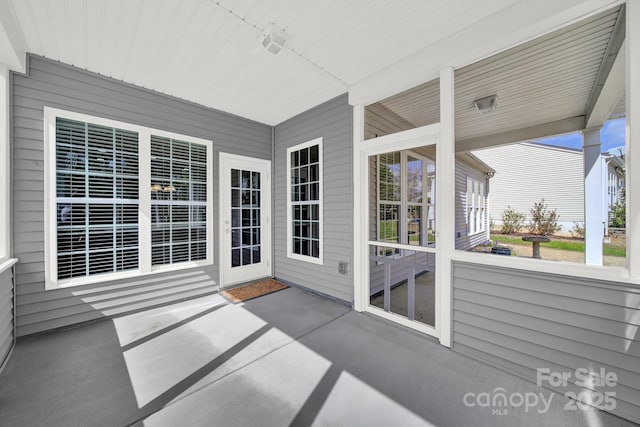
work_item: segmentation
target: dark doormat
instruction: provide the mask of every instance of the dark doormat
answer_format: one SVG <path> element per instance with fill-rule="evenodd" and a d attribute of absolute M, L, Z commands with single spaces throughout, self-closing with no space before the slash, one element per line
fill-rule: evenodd
<path fill-rule="evenodd" d="M 289 287 L 274 279 L 269 278 L 256 283 L 232 289 L 222 291 L 221 294 L 232 302 L 237 303 L 249 300 L 288 288 Z"/>

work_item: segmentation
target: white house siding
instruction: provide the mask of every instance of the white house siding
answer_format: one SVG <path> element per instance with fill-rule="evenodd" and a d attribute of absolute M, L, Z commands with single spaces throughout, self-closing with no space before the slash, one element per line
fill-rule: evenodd
<path fill-rule="evenodd" d="M 218 262 L 210 266 L 124 280 L 45 291 L 44 212 L 44 106 L 57 108 L 201 138 L 214 141 L 214 172 L 210 195 L 214 202 L 214 259 L 218 257 L 218 202 L 217 168 L 219 152 L 227 152 L 265 159 L 271 158 L 271 127 L 123 83 L 40 57 L 29 56 L 28 75 L 12 74 L 12 143 L 13 231 L 14 255 L 21 260 L 15 267 L 17 310 L 17 336 L 25 335 L 210 293 L 218 289 Z"/>
<path fill-rule="evenodd" d="M 353 246 L 352 124 L 352 109 L 349 105 L 345 94 L 286 121 L 276 126 L 274 134 L 275 147 L 274 168 L 274 274 L 278 278 L 351 303 L 353 299 L 353 284 L 352 280 Z M 287 148 L 319 138 L 323 137 L 323 232 L 322 241 L 324 254 L 322 265 L 290 258 L 287 255 L 287 184 L 286 180 Z M 347 274 L 340 274 L 338 268 L 340 262 L 347 262 Z"/>
<path fill-rule="evenodd" d="M 557 209 L 559 220 L 565 232 L 571 230 L 576 222 L 584 222 L 584 185 L 582 152 L 531 143 L 519 143 L 474 151 L 472 153 L 495 170 L 495 175 L 491 180 L 491 190 L 489 198 L 489 213 L 495 224 L 500 224 L 503 211 L 509 206 L 526 215 L 526 219 L 530 220 L 529 210 L 543 198 L 550 209 Z"/>

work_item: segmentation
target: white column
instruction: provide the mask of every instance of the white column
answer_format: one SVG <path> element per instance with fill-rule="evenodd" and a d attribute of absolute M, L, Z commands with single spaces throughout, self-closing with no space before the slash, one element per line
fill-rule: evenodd
<path fill-rule="evenodd" d="M 454 70 L 451 66 L 440 71 L 440 139 L 437 144 L 436 151 L 436 270 L 435 278 L 436 282 L 436 323 L 440 344 L 451 347 L 452 330 L 451 326 L 452 320 L 452 255 L 454 250 L 455 218 L 455 149 Z"/>
<path fill-rule="evenodd" d="M 362 312 L 368 303 L 368 290 L 369 284 L 365 282 L 368 267 L 368 248 L 366 244 L 367 239 L 368 215 L 366 195 L 369 191 L 361 191 L 363 185 L 369 185 L 362 183 L 366 174 L 366 163 L 361 152 L 361 145 L 364 140 L 365 105 L 355 105 L 353 109 L 353 211 L 353 267 L 354 299 L 353 306 L 354 310 Z"/>
<path fill-rule="evenodd" d="M 600 127 L 583 130 L 584 185 L 585 238 L 585 263 L 589 265 L 602 265 L 603 255 L 602 243 L 603 245 L 604 228 L 602 212 L 603 196 L 603 174 L 601 156 Z"/>
<path fill-rule="evenodd" d="M 631 277 L 640 278 L 640 264 L 638 260 L 640 256 L 640 150 L 637 146 L 640 142 L 640 81 L 638 77 L 640 73 L 640 4 L 636 1 L 627 1 L 626 6 L 626 59 L 625 63 L 626 95 L 626 176 L 625 180 L 626 188 L 627 217 L 626 222 L 627 265 Z"/>
<path fill-rule="evenodd" d="M 10 121 L 9 94 L 9 71 L 6 65 L 0 63 L 0 260 L 10 257 L 11 253 L 10 211 L 11 207 L 10 180 L 10 155 L 9 132 Z"/>

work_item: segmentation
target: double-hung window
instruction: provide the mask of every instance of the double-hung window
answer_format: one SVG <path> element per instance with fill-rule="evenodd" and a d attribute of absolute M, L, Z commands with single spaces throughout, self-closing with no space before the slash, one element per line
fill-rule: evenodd
<path fill-rule="evenodd" d="M 95 282 L 166 269 L 211 264 L 212 208 L 208 178 L 212 176 L 212 142 L 123 123 L 45 107 L 47 200 L 46 207 L 46 288 Z"/>
<path fill-rule="evenodd" d="M 289 257 L 322 264 L 323 255 L 322 237 L 323 233 L 322 184 L 322 137 L 308 142 L 291 147 L 287 151 L 287 180 L 288 184 L 287 193 L 287 244 Z"/>
<path fill-rule="evenodd" d="M 55 124 L 56 134 L 56 205 L 57 275 L 58 280 L 129 270 L 138 268 L 139 185 L 138 166 L 139 136 L 136 132 L 58 117 Z"/>
<path fill-rule="evenodd" d="M 486 200 L 485 183 L 479 181 L 470 177 L 467 177 L 467 190 L 466 194 L 467 216 L 467 232 L 470 235 L 486 231 L 485 209 L 486 205 Z"/>
<path fill-rule="evenodd" d="M 417 246 L 430 246 L 434 241 L 434 212 L 435 172 L 435 163 L 426 157 L 410 151 L 399 151 L 381 154 L 376 157 L 377 171 L 377 195 L 378 205 L 377 240 L 381 242 L 407 244 Z"/>
<path fill-rule="evenodd" d="M 206 146 L 176 139 L 151 135 L 151 203 L 152 243 L 152 265 L 174 264 L 180 262 L 202 260 L 206 259 L 206 238 L 207 186 L 206 177 L 207 159 Z"/>

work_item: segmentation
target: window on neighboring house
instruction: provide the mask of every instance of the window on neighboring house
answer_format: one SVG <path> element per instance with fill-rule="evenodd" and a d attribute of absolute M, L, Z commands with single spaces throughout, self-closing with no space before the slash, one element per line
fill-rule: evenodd
<path fill-rule="evenodd" d="M 469 235 L 481 232 L 486 231 L 485 211 L 486 203 L 485 183 L 481 182 L 470 177 L 467 177 L 466 208 L 467 206 L 467 231 Z"/>
<path fill-rule="evenodd" d="M 207 194 L 207 178 L 210 174 L 211 143 L 189 138 L 175 139 L 162 132 L 141 127 L 47 108 L 48 149 L 55 152 L 55 158 L 51 161 L 48 190 L 48 216 L 47 283 L 49 288 L 62 284 L 77 284 L 112 278 L 127 272 L 146 273 L 165 265 L 187 266 L 190 261 L 198 265 L 211 262 L 206 236 L 211 232 L 210 203 Z"/>
<path fill-rule="evenodd" d="M 287 191 L 288 211 L 288 226 L 287 230 L 288 254 L 291 257 L 318 263 L 322 263 L 323 252 L 322 239 L 323 217 L 322 202 L 322 137 L 312 141 L 289 148 L 287 154 L 288 187 Z"/>
<path fill-rule="evenodd" d="M 434 241 L 434 216 L 435 208 L 432 203 L 435 187 L 435 164 L 432 160 L 412 152 L 403 151 L 380 154 L 376 157 L 377 169 L 377 202 L 378 206 L 377 227 L 377 241 L 422 246 L 430 246 Z"/>

